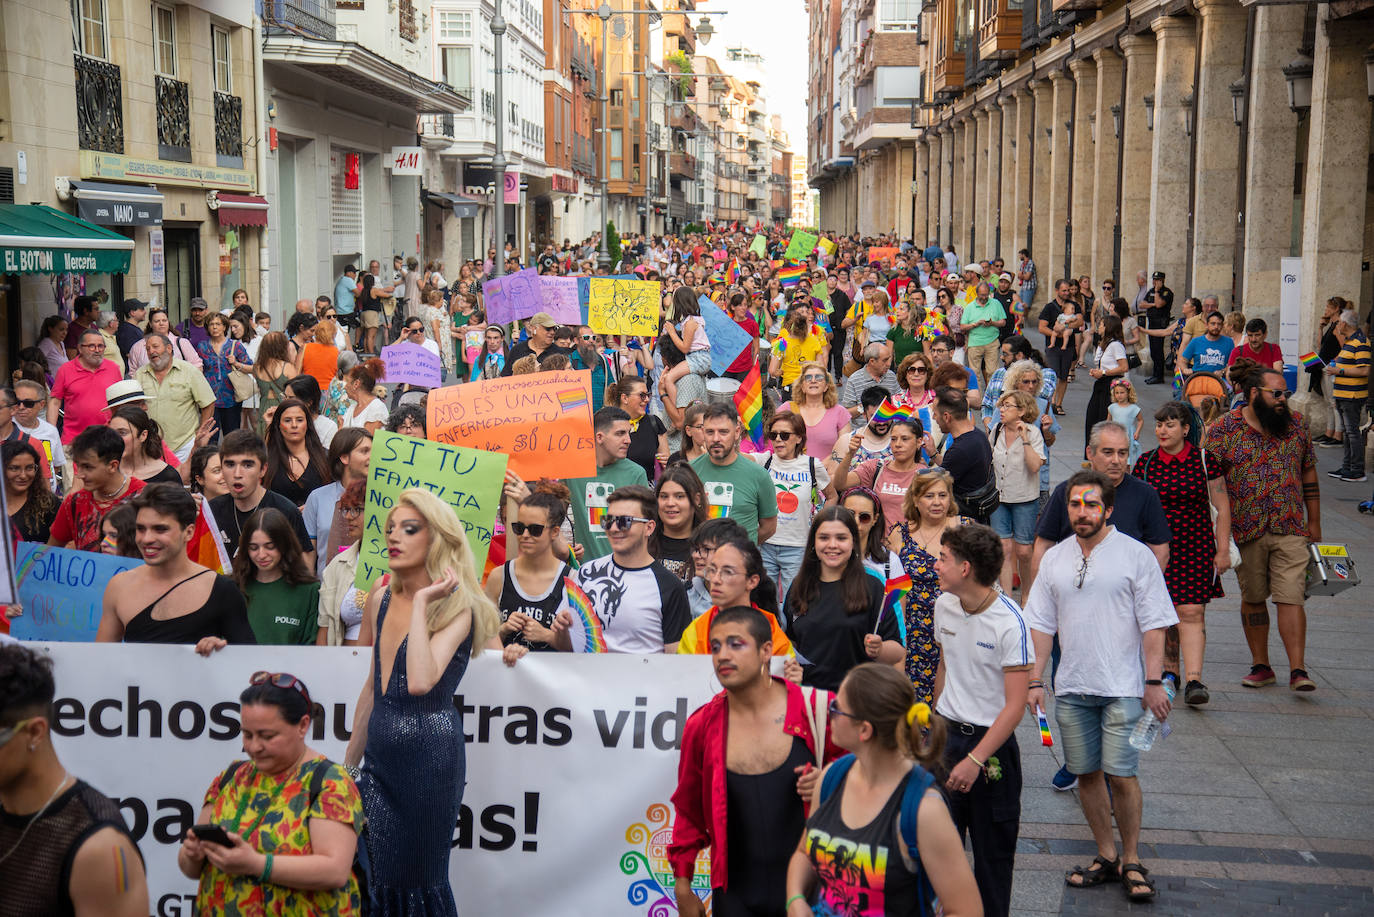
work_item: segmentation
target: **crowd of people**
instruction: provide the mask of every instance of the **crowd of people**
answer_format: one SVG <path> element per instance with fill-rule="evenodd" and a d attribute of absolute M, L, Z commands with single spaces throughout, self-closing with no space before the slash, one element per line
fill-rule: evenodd
<path fill-rule="evenodd" d="M 526 653 L 583 649 L 573 603 L 589 603 L 610 653 L 709 653 L 723 692 L 691 718 L 683 737 L 671 855 L 682 913 L 703 913 L 690 879 L 698 851 L 712 849 L 713 914 L 929 914 L 1009 913 L 1022 779 L 1014 728 L 1052 694 L 1065 762 L 1053 786 L 1078 791 L 1098 856 L 1065 877 L 1072 887 L 1117 882 L 1132 901 L 1156 895 L 1139 853 L 1139 751 L 1127 739 L 1142 714 L 1164 719 L 1177 692 L 1190 707 L 1206 705 L 1204 616 L 1226 570 L 1237 567 L 1253 689 L 1271 685 L 1268 602 L 1274 602 L 1293 691 L 1317 689 L 1306 668 L 1303 570 L 1322 526 L 1314 446 L 1343 445 L 1342 481 L 1362 481 L 1370 344 L 1358 316 L 1335 299 L 1321 330 L 1322 370 L 1339 423 L 1317 438 L 1288 406 L 1283 361 L 1262 320 L 1218 312 L 1215 297 L 1184 300 L 1180 319 L 1160 271 L 1129 300 L 1112 279 L 1060 278 L 1044 292 L 1030 254 L 961 263 L 952 246 L 828 235 L 801 262 L 786 261 L 787 234 L 714 231 L 680 237 L 627 237 L 614 270 L 661 284 L 660 335 L 638 338 L 561 325 L 541 310 L 513 326 L 486 321 L 482 282 L 524 266 L 510 249 L 461 266 L 455 280 L 413 258 L 345 270 L 330 293 L 297 302 L 281 332 L 239 292 L 225 314 L 194 298 L 183 322 L 135 298 L 110 315 L 80 296 L 73 316 L 48 318 L 3 392 L 0 425 L 7 513 L 16 539 L 142 559 L 108 586 L 96 641 L 190 644 L 206 656 L 231 643 L 373 647 L 345 762 L 334 764 L 308 748 L 310 692 L 290 673 L 259 673 L 241 696 L 245 754 L 211 782 L 198 823 L 225 830 L 185 837 L 177 867 L 198 882 L 202 912 L 453 914 L 447 853 L 465 778 L 461 724 L 450 700 L 472 653 L 490 647 L 515 667 Z M 379 348 L 404 340 L 438 353 L 445 385 L 568 368 L 591 371 L 595 474 L 527 482 L 508 472 L 486 569 L 480 571 L 453 511 L 425 489 L 406 491 L 383 522 L 390 572 L 366 589 L 355 588 L 372 440 L 379 430 L 426 438 L 426 389 L 388 383 Z M 60 768 L 49 740 L 54 675 L 32 652 L 7 646 L 0 660 L 0 887 L 24 886 L 37 914 L 79 907 L 113 849 L 136 897 L 137 852 L 107 799 Z M 760 378 L 762 423 L 751 431 L 730 399 L 709 395 L 712 343 L 703 309 L 720 309 L 751 341 L 721 376 L 739 383 Z M 1081 469 L 1056 484 L 1049 463 L 1079 370 L 1088 393 Z M 593 240 L 547 247 L 532 262 L 544 274 L 604 275 Z M 1150 357 L 1149 384 L 1174 382 L 1177 396 L 1154 413 L 1152 449 L 1132 376 Z M 231 561 L 222 575 L 187 554 L 206 518 Z M 41 880 L 22 871 L 43 846 L 65 869 Z M 65 848 L 50 829 L 59 824 L 90 827 Z M 367 851 L 368 881 L 360 889 L 352 866 L 360 844 Z M 898 843 L 892 855 L 858 862 L 852 853 Z"/>

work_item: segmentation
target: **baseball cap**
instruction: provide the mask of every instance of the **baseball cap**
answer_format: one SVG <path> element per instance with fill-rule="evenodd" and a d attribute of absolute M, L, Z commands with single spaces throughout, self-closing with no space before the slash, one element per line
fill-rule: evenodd
<path fill-rule="evenodd" d="M 120 380 L 106 388 L 107 409 L 113 410 L 123 405 L 141 401 L 147 401 L 147 397 L 138 380 Z"/>
<path fill-rule="evenodd" d="M 122 314 L 126 316 L 133 311 L 140 309 L 147 309 L 150 303 L 134 298 L 128 298 L 123 301 L 121 308 Z"/>
<path fill-rule="evenodd" d="M 548 313 L 542 311 L 533 315 L 529 320 L 529 324 L 540 326 L 552 329 L 558 327 L 558 322 L 553 319 Z"/>
<path fill-rule="evenodd" d="M 871 280 L 865 280 L 860 284 L 860 288 L 876 287 L 876 283 Z"/>
<path fill-rule="evenodd" d="M 999 275 L 999 280 L 1005 280 L 1009 282 L 1013 282 L 1014 278 L 1012 274 L 1008 272 L 1004 272 Z"/>
<path fill-rule="evenodd" d="M 208 309 L 208 303 L 203 297 L 193 297 L 190 301 L 189 306 L 190 310 L 194 311 L 198 309 Z"/>

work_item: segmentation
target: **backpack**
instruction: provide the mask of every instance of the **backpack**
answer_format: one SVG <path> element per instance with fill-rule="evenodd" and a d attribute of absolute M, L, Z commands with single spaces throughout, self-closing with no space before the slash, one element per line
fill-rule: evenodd
<path fill-rule="evenodd" d="M 934 783 L 934 777 L 919 765 L 913 765 L 911 773 L 906 780 L 899 812 L 898 824 L 900 836 L 906 847 L 908 857 L 915 864 L 918 877 L 917 896 L 919 914 L 933 915 L 937 904 L 935 893 L 921 864 L 918 848 L 917 823 L 918 810 L 926 792 Z M 855 756 L 851 753 L 835 760 L 823 777 L 820 794 L 820 802 L 824 803 L 840 786 L 855 760 Z"/>
<path fill-rule="evenodd" d="M 359 889 L 360 913 L 364 917 L 371 912 L 369 893 L 370 866 L 366 846 L 366 822 L 359 832 L 351 874 L 356 881 Z M 325 774 L 331 762 L 327 759 L 321 759 L 315 763 L 308 786 L 308 799 L 306 811 L 312 809 L 322 791 Z M 231 781 L 238 770 L 246 761 L 239 760 L 232 762 L 223 774 L 220 783 L 221 791 Z"/>

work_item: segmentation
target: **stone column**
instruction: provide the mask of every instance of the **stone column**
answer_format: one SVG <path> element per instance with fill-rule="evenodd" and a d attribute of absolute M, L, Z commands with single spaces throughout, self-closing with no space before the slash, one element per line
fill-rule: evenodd
<path fill-rule="evenodd" d="M 1153 133 L 1147 129 L 1146 110 L 1143 102 L 1144 96 L 1153 92 L 1156 66 L 1157 46 L 1152 33 L 1125 35 L 1121 40 L 1127 73 L 1122 122 L 1122 192 L 1120 278 L 1121 288 L 1133 297 L 1136 291 L 1135 275 L 1142 270 L 1150 273 L 1149 248 L 1150 205 L 1153 168 Z"/>
<path fill-rule="evenodd" d="M 1201 295 L 1216 293 L 1224 311 L 1233 303 L 1238 202 L 1237 193 L 1237 172 L 1239 161 L 1239 139 L 1229 87 L 1241 75 L 1244 63 L 1247 14 L 1237 0 L 1196 0 L 1200 16 L 1198 31 L 1201 55 L 1195 90 L 1197 143 L 1196 184 L 1193 225 L 1193 289 Z"/>
<path fill-rule="evenodd" d="M 1248 138 L 1246 160 L 1247 198 L 1239 204 L 1244 210 L 1243 284 L 1240 306 L 1247 316 L 1263 318 L 1270 329 L 1269 339 L 1277 343 L 1279 323 L 1280 259 L 1290 254 L 1292 241 L 1292 214 L 1294 190 L 1295 138 L 1298 132 L 1297 115 L 1288 106 L 1286 82 L 1280 68 L 1293 58 L 1302 41 L 1305 11 L 1302 6 L 1277 5 L 1258 7 L 1247 103 Z"/>
<path fill-rule="evenodd" d="M 974 253 L 976 249 L 974 234 L 981 215 L 976 202 L 976 192 L 979 182 L 979 141 L 982 129 L 975 112 L 971 111 L 966 115 L 964 146 L 963 205 L 966 214 L 963 234 L 961 238 L 961 264 L 966 263 L 968 259 L 981 257 Z"/>
<path fill-rule="evenodd" d="M 1068 201 L 1069 197 L 1071 144 L 1069 138 L 1069 125 L 1073 117 L 1072 99 L 1073 81 L 1062 69 L 1057 67 L 1048 73 L 1053 88 L 1052 115 L 1048 123 L 1049 133 L 1051 172 L 1050 182 L 1045 188 L 1049 196 L 1048 214 L 1044 227 L 1047 234 L 1047 259 L 1041 267 L 1042 277 L 1047 270 L 1057 278 L 1065 275 L 1066 245 L 1066 229 L 1069 225 Z M 1036 233 L 1041 231 L 1037 224 Z"/>
<path fill-rule="evenodd" d="M 950 235 L 946 242 L 954 245 L 961 263 L 965 257 L 967 229 L 970 215 L 964 201 L 964 176 L 966 171 L 965 150 L 968 125 L 964 120 L 960 119 L 952 125 L 950 157 L 951 212 Z"/>
<path fill-rule="evenodd" d="M 988 190 L 987 180 L 987 161 L 988 115 L 986 109 L 975 109 L 971 119 L 974 125 L 972 140 L 972 167 L 970 175 L 970 182 L 972 189 L 972 235 L 969 257 L 983 258 L 988 251 L 989 227 L 987 216 Z"/>
<path fill-rule="evenodd" d="M 953 239 L 954 183 L 953 177 L 954 163 L 955 134 L 952 126 L 946 123 L 941 130 L 940 218 L 940 231 L 939 242 L 942 246 L 948 244 Z"/>
<path fill-rule="evenodd" d="M 934 237 L 935 220 L 932 216 L 932 204 L 939 201 L 936 189 L 936 175 L 932 165 L 936 158 L 936 141 L 933 131 L 926 129 L 917 145 L 917 176 L 918 180 L 917 205 L 917 226 L 914 230 L 917 244 L 923 247 Z"/>
<path fill-rule="evenodd" d="M 1127 289 L 1115 275 L 1113 262 L 1117 213 L 1117 175 L 1120 153 L 1120 141 L 1116 135 L 1112 106 L 1121 106 L 1122 59 L 1113 49 L 1105 48 L 1094 53 L 1097 72 L 1095 104 L 1096 128 L 1092 167 L 1093 175 L 1090 226 L 1078 225 L 1076 245 L 1089 247 L 1089 272 L 1099 287 L 1104 278 L 1115 277 L 1119 292 Z M 1118 113 L 1124 117 L 1124 109 Z"/>
<path fill-rule="evenodd" d="M 993 101 L 987 111 L 987 129 L 985 168 L 982 179 L 985 184 L 986 215 L 982 221 L 985 228 L 983 251 L 991 258 L 999 256 L 1006 258 L 1008 253 L 1003 250 L 1004 236 L 999 237 L 1002 204 L 1000 191 L 1005 188 L 1006 180 L 1001 171 L 1004 117 L 1001 108 Z"/>
<path fill-rule="evenodd" d="M 1192 90 L 1195 56 L 1195 27 L 1191 17 L 1164 17 L 1155 20 L 1151 27 L 1156 34 L 1157 48 L 1154 93 L 1154 129 L 1152 138 L 1154 169 L 1150 203 L 1149 269 L 1167 272 L 1167 283 L 1179 297 L 1191 294 L 1186 282 L 1189 189 L 1191 167 L 1191 138 L 1185 134 L 1185 106 L 1183 100 Z"/>
<path fill-rule="evenodd" d="M 1071 272 L 1076 275 L 1089 272 L 1095 288 L 1100 288 L 1100 277 L 1091 271 L 1093 232 L 1092 218 L 1095 156 L 1094 152 L 1104 127 L 1096 118 L 1098 77 L 1095 62 L 1084 59 L 1071 62 L 1070 69 L 1075 85 L 1073 113 L 1073 180 L 1072 184 L 1073 200 L 1069 215 L 1071 231 L 1069 251 Z M 1110 134 L 1110 122 L 1105 129 Z"/>
<path fill-rule="evenodd" d="M 1009 103 L 1004 108 L 1004 118 L 1009 119 L 1004 145 L 1004 160 L 1010 165 L 1004 188 L 1004 208 L 1003 215 L 1004 231 L 1011 240 L 1007 255 L 1014 257 L 1023 248 L 1028 248 L 1027 228 L 1029 220 L 1029 188 L 1032 170 L 1029 139 L 1033 130 L 1032 97 L 1027 91 L 1011 94 Z"/>
<path fill-rule="evenodd" d="M 1031 256 L 1038 269 L 1038 294 L 1051 299 L 1050 290 L 1061 269 L 1051 266 L 1049 256 L 1050 238 L 1053 232 L 1050 219 L 1052 147 L 1048 134 L 1054 119 L 1052 86 L 1048 80 L 1037 80 L 1032 87 L 1034 116 L 1030 131 L 1017 142 L 1027 144 L 1027 155 L 1034 157 L 1030 167 L 1030 244 Z M 1059 226 L 1062 239 L 1062 221 Z"/>

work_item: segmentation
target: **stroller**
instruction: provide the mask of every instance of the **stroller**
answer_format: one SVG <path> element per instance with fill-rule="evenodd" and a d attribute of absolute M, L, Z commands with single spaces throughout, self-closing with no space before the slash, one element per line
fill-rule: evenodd
<path fill-rule="evenodd" d="M 1233 388 L 1223 375 L 1207 371 L 1197 371 L 1188 376 L 1183 383 L 1179 399 L 1186 402 L 1195 409 L 1200 408 L 1205 398 L 1213 398 L 1223 405 L 1229 404 Z"/>

